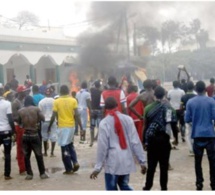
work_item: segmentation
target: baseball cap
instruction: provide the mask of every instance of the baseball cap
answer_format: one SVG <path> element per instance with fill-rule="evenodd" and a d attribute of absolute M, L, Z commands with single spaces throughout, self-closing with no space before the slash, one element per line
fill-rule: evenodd
<path fill-rule="evenodd" d="M 19 85 L 21 86 L 18 86 L 16 90 L 17 92 L 18 93 L 26 91 L 28 89 L 23 85 Z"/>

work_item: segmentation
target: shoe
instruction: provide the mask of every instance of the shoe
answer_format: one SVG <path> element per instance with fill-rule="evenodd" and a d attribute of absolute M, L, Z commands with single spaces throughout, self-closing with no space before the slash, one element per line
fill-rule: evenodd
<path fill-rule="evenodd" d="M 50 177 L 45 173 L 41 175 L 40 176 L 41 179 L 46 179 Z"/>
<path fill-rule="evenodd" d="M 88 141 L 79 141 L 80 144 L 88 144 Z"/>
<path fill-rule="evenodd" d="M 5 176 L 5 180 L 9 180 L 14 179 L 10 176 Z"/>
<path fill-rule="evenodd" d="M 198 191 L 202 191 L 203 187 L 203 185 L 201 184 L 197 184 L 196 187 L 197 192 Z"/>
<path fill-rule="evenodd" d="M 44 153 L 43 156 L 45 157 L 49 156 L 48 155 Z"/>
<path fill-rule="evenodd" d="M 27 175 L 25 179 L 26 180 L 32 180 L 33 179 L 33 175 Z"/>
<path fill-rule="evenodd" d="M 57 157 L 53 154 L 51 154 L 50 157 Z"/>
<path fill-rule="evenodd" d="M 189 156 L 193 157 L 194 155 L 195 154 L 191 151 L 189 151 Z"/>
<path fill-rule="evenodd" d="M 185 142 L 185 138 L 182 138 L 182 142 Z"/>
<path fill-rule="evenodd" d="M 169 171 L 173 170 L 172 166 L 169 164 L 168 169 Z"/>
<path fill-rule="evenodd" d="M 177 146 L 178 145 L 178 141 L 174 140 L 173 142 L 172 140 L 172 145 Z"/>
<path fill-rule="evenodd" d="M 26 175 L 26 171 L 22 172 L 20 172 L 21 177 L 22 176 L 25 176 Z"/>
<path fill-rule="evenodd" d="M 75 165 L 74 163 L 73 172 L 74 172 L 78 171 L 80 167 L 80 166 L 77 162 Z"/>
<path fill-rule="evenodd" d="M 73 173 L 73 171 L 66 171 L 62 173 L 65 175 L 72 175 Z"/>
<path fill-rule="evenodd" d="M 144 191 L 148 191 L 151 190 L 146 188 L 146 187 L 143 187 L 142 190 Z"/>
<path fill-rule="evenodd" d="M 173 144 L 172 149 L 173 150 L 180 150 L 175 146 Z"/>

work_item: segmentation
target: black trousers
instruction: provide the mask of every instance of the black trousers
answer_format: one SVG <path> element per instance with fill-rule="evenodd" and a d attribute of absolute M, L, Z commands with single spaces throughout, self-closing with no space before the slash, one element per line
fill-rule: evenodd
<path fill-rule="evenodd" d="M 144 190 L 149 190 L 152 188 L 153 184 L 154 175 L 156 168 L 158 162 L 160 166 L 160 180 L 161 190 L 167 190 L 168 176 L 168 169 L 170 153 L 171 150 L 170 139 L 169 135 L 168 135 L 164 132 L 160 134 L 155 136 L 155 137 L 149 139 L 147 150 L 148 164 L 148 168 L 146 177 L 146 181 L 145 185 Z"/>
<path fill-rule="evenodd" d="M 176 110 L 177 119 L 178 119 L 180 126 L 179 130 L 180 130 L 182 138 L 183 137 L 185 137 L 185 126 L 184 115 L 184 111 L 182 110 Z"/>
<path fill-rule="evenodd" d="M 215 190 L 215 138 L 210 138 L 194 138 L 193 151 L 194 149 L 195 159 L 195 164 L 196 182 L 196 186 L 202 188 L 203 186 L 204 179 L 203 176 L 202 165 L 202 161 L 204 150 L 205 149 L 206 149 L 209 163 L 210 182 L 211 188 L 213 190 Z"/>
<path fill-rule="evenodd" d="M 5 159 L 4 170 L 4 176 L 9 177 L 11 172 L 11 151 L 12 145 L 11 134 L 9 133 L 7 134 L 0 134 L 0 145 L 2 145 L 3 143 L 4 149 L 4 155 Z"/>
<path fill-rule="evenodd" d="M 30 159 L 32 151 L 34 152 L 37 162 L 38 167 L 40 174 L 41 175 L 45 173 L 45 169 L 42 152 L 41 141 L 38 134 L 32 135 L 28 135 L 24 134 L 23 137 L 23 147 L 25 158 L 25 162 L 26 170 L 28 175 L 33 175 L 33 171 L 32 171 Z"/>

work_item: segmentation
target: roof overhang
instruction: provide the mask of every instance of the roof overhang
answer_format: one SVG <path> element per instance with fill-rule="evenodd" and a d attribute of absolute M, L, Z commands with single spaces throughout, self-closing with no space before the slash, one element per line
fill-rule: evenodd
<path fill-rule="evenodd" d="M 27 51 L 23 51 L 19 52 L 15 51 L 7 51 L 1 50 L 0 53 L 0 64 L 4 65 L 4 64 L 8 63 L 11 58 L 11 57 L 16 56 L 14 57 L 19 57 L 27 59 L 28 63 L 33 65 L 37 64 L 42 57 L 47 57 L 52 58 L 53 63 L 56 65 L 60 65 L 64 62 L 69 63 L 74 63 L 75 65 L 76 61 L 75 58 L 77 54 L 74 54 L 72 55 L 68 53 L 64 53 L 46 52 L 36 52 L 30 51 L 32 52 Z"/>

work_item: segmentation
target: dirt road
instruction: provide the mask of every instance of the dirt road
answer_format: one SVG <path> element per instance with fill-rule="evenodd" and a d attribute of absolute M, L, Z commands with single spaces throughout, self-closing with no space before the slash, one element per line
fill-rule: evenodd
<path fill-rule="evenodd" d="M 78 144 L 79 138 L 77 135 L 75 138 L 75 145 L 77 152 L 79 162 L 81 167 L 78 172 L 72 175 L 63 175 L 64 167 L 61 158 L 61 153 L 59 145 L 56 148 L 56 157 L 53 158 L 49 157 L 44 157 L 45 165 L 50 176 L 50 178 L 46 180 L 42 180 L 39 178 L 39 174 L 34 154 L 32 155 L 31 160 L 34 173 L 34 178 L 30 181 L 26 181 L 24 176 L 20 176 L 18 173 L 18 166 L 16 160 L 16 146 L 13 147 L 12 154 L 12 171 L 11 175 L 14 179 L 6 181 L 4 179 L 3 172 L 4 162 L 2 158 L 2 152 L 0 154 L 0 190 L 105 190 L 104 181 L 104 177 L 103 170 L 99 175 L 98 180 L 90 180 L 89 176 L 93 169 L 95 163 L 96 151 L 97 144 L 95 143 L 92 148 L 87 144 Z M 170 163 L 175 170 L 169 171 L 169 182 L 168 186 L 169 190 L 195 190 L 194 158 L 189 156 L 188 155 L 188 151 L 186 143 L 179 143 L 179 150 L 172 150 L 171 154 L 171 158 Z M 137 172 L 132 174 L 130 178 L 130 184 L 134 190 L 142 190 L 143 185 L 145 182 L 145 176 L 141 175 L 139 166 L 137 166 Z M 210 190 L 209 181 L 209 172 L 207 156 L 205 155 L 203 159 L 203 168 L 205 181 L 204 184 L 204 190 Z M 159 169 L 157 168 L 154 181 L 154 185 L 152 190 L 160 190 L 159 181 Z M 89 139 L 89 130 L 87 136 L 88 141 Z"/>

